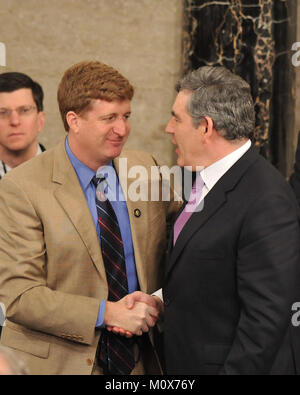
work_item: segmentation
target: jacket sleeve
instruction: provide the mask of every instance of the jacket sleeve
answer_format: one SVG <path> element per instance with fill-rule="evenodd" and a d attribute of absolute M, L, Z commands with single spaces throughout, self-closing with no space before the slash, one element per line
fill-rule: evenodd
<path fill-rule="evenodd" d="M 233 343 L 223 368 L 222 374 L 269 374 L 290 325 L 291 309 L 297 295 L 296 290 L 299 286 L 300 236 L 296 202 L 292 199 L 279 192 L 275 194 L 263 194 L 249 210 L 242 227 L 238 245 L 237 262 L 237 295 L 241 307 L 241 311 Z"/>
<path fill-rule="evenodd" d="M 91 344 L 95 335 L 95 325 L 100 301 L 89 297 L 71 294 L 51 289 L 47 283 L 47 250 L 44 237 L 42 222 L 30 200 L 24 191 L 6 176 L 0 183 L 0 301 L 6 306 L 6 318 L 13 323 L 21 325 L 31 329 L 82 343 Z"/>

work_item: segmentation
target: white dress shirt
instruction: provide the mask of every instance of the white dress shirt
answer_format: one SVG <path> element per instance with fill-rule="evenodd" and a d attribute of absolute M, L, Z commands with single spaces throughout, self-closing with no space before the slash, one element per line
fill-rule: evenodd
<path fill-rule="evenodd" d="M 247 140 L 243 145 L 231 153 L 224 157 L 218 161 L 200 171 L 200 174 L 204 182 L 204 185 L 202 189 L 202 193 L 198 203 L 200 203 L 219 180 L 250 148 L 251 146 L 251 141 Z M 159 298 L 163 301 L 162 289 L 160 289 L 151 295 L 159 296 Z"/>
<path fill-rule="evenodd" d="M 248 151 L 251 146 L 251 141 L 247 140 L 243 145 L 231 153 L 209 166 L 203 169 L 200 174 L 204 182 L 204 185 L 202 191 L 202 195 L 200 201 L 204 199 L 207 194 L 219 180 L 238 160 Z"/>

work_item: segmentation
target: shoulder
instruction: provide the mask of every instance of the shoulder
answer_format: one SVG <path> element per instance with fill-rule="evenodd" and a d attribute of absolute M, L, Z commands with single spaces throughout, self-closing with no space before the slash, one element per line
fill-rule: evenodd
<path fill-rule="evenodd" d="M 248 187 L 255 185 L 256 189 L 261 190 L 271 190 L 281 188 L 287 189 L 288 185 L 287 181 L 284 177 L 272 163 L 266 159 L 259 153 L 255 147 L 251 147 L 251 149 L 242 157 L 240 161 L 244 163 L 245 167 L 245 171 L 241 180 L 242 180 L 250 186 Z M 237 162 L 237 167 L 239 167 L 239 162 Z"/>
<path fill-rule="evenodd" d="M 239 191 L 240 195 L 244 197 L 243 199 L 253 208 L 253 212 L 257 214 L 258 207 L 263 207 L 266 212 L 272 210 L 278 214 L 279 216 L 280 210 L 283 210 L 286 216 L 288 212 L 299 215 L 298 211 L 298 207 L 295 195 L 286 178 L 280 173 L 276 167 L 262 156 L 258 154 L 258 159 L 250 166 L 242 179 L 241 179 Z"/>
<path fill-rule="evenodd" d="M 156 160 L 153 156 L 153 155 L 149 153 L 144 151 L 134 150 L 123 150 L 118 160 L 122 160 L 126 159 L 130 165 L 135 165 L 156 166 L 158 165 Z"/>
<path fill-rule="evenodd" d="M 16 183 L 21 186 L 27 184 L 38 183 L 42 181 L 51 177 L 53 171 L 53 167 L 54 159 L 57 155 L 60 156 L 62 151 L 62 147 L 60 143 L 59 145 L 44 152 L 25 162 L 19 166 L 13 169 L 4 177 L 2 181 Z"/>

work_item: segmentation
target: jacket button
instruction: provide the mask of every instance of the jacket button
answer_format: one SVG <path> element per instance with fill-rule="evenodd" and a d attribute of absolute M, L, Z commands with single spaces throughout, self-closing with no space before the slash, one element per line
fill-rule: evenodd
<path fill-rule="evenodd" d="M 168 306 L 170 304 L 170 300 L 169 299 L 165 299 L 164 302 L 165 306 Z"/>
<path fill-rule="evenodd" d="M 141 216 L 141 211 L 139 209 L 135 209 L 134 212 L 135 217 L 138 218 Z"/>
<path fill-rule="evenodd" d="M 88 360 L 86 361 L 88 366 L 91 366 L 93 363 L 92 359 L 88 358 L 90 359 L 86 359 Z"/>

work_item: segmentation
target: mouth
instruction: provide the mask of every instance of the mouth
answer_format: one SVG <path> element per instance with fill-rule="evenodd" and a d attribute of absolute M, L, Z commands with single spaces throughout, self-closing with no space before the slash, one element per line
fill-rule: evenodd
<path fill-rule="evenodd" d="M 8 136 L 9 138 L 14 137 L 24 136 L 23 135 L 23 133 L 13 133 Z"/>
<path fill-rule="evenodd" d="M 122 145 L 123 144 L 123 140 L 107 140 L 110 144 L 115 145 Z"/>
<path fill-rule="evenodd" d="M 179 149 L 179 148 L 177 144 L 173 141 L 172 140 L 172 144 L 176 147 L 174 147 L 175 149 L 175 151 L 178 155 Z"/>

